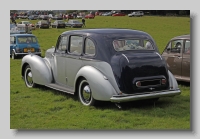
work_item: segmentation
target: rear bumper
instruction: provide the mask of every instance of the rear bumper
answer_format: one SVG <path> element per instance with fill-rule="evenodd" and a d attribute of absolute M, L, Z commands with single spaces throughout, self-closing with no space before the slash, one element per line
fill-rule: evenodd
<path fill-rule="evenodd" d="M 159 92 L 146 92 L 141 94 L 131 95 L 127 94 L 117 95 L 112 96 L 110 99 L 111 102 L 125 102 L 132 101 L 141 100 L 154 98 L 167 97 L 178 95 L 182 94 L 181 93 L 180 89 L 176 89 L 178 90 L 166 90 Z"/>

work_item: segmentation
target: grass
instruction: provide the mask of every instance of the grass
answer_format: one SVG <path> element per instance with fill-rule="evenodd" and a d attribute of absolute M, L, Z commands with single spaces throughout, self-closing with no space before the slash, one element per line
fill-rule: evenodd
<path fill-rule="evenodd" d="M 187 130 L 191 129 L 190 106 L 190 85 L 179 81 L 179 87 L 182 91 L 181 95 L 170 98 L 161 98 L 156 102 L 148 102 L 144 101 L 124 103 L 121 110 L 116 107 L 112 102 L 105 102 L 98 106 L 94 107 L 87 107 L 82 105 L 78 100 L 76 96 L 60 92 L 41 86 L 37 88 L 27 88 L 20 75 L 20 70 L 21 59 L 14 60 L 10 59 L 10 129 L 69 129 L 75 130 L 79 129 L 96 130 L 172 130 Z M 127 28 L 141 30 L 150 34 L 155 40 L 161 53 L 169 40 L 170 39 L 175 36 L 190 33 L 190 17 L 165 17 L 159 16 L 129 17 L 110 17 L 98 16 L 94 19 L 86 19 L 86 28 Z M 62 32 L 74 29 L 74 28 L 59 29 L 51 28 L 49 29 L 37 29 L 32 31 L 34 35 L 36 35 L 39 41 L 42 51 L 42 56 L 44 56 L 46 50 L 55 45 L 58 37 Z M 36 23 L 38 20 L 32 20 L 31 23 Z M 17 20 L 18 23 L 21 20 Z"/>

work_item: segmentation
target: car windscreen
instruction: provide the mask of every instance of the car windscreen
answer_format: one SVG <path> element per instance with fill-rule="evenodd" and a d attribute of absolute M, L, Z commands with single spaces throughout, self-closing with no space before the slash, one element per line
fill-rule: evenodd
<path fill-rule="evenodd" d="M 123 39 L 121 40 L 114 40 L 113 42 L 113 46 L 116 51 L 120 51 L 135 50 L 154 50 L 154 47 L 151 42 L 152 41 L 140 39 Z"/>
<path fill-rule="evenodd" d="M 21 36 L 17 38 L 19 44 L 24 44 L 37 43 L 37 41 L 36 37 L 32 36 Z"/>

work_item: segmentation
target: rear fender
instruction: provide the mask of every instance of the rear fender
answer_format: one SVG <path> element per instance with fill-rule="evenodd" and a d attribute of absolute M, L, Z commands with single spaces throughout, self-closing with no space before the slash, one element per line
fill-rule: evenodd
<path fill-rule="evenodd" d="M 172 73 L 168 70 L 169 80 L 170 89 L 175 90 L 179 89 L 178 86 L 178 85 L 177 81 Z"/>
<path fill-rule="evenodd" d="M 49 64 L 47 59 L 45 58 L 39 57 L 41 56 L 33 55 L 29 54 L 29 55 L 24 56 L 22 60 L 21 69 L 21 74 L 23 78 L 24 76 L 25 67 L 28 65 L 30 65 L 33 77 L 33 81 L 38 84 L 45 85 L 46 85 L 52 82 L 53 80 L 53 78 L 50 64 Z"/>
<path fill-rule="evenodd" d="M 92 91 L 92 95 L 94 99 L 99 100 L 105 101 L 109 101 L 110 99 L 113 95 L 117 95 L 117 93 L 109 81 L 100 71 L 95 68 L 91 66 L 83 66 L 78 72 L 75 78 L 75 83 L 74 85 L 75 87 L 79 85 L 79 82 L 81 78 L 85 78 L 88 82 Z"/>

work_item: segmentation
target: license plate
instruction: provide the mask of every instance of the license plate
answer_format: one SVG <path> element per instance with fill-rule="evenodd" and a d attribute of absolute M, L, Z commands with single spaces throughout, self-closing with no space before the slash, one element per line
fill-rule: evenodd
<path fill-rule="evenodd" d="M 28 52 L 30 50 L 32 52 L 36 51 L 35 50 L 34 48 L 24 48 L 24 52 Z"/>

